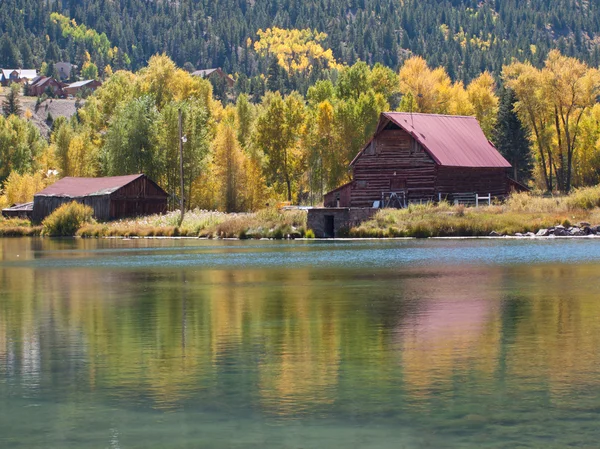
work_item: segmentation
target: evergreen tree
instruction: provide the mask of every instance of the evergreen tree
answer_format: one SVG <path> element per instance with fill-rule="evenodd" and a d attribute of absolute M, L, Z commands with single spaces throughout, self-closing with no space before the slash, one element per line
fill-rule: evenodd
<path fill-rule="evenodd" d="M 21 55 L 17 47 L 14 43 L 12 39 L 7 35 L 9 34 L 4 34 L 0 40 L 0 67 L 3 68 L 17 69 L 22 67 L 22 62 Z"/>
<path fill-rule="evenodd" d="M 533 160 L 530 148 L 529 133 L 517 115 L 514 108 L 517 99 L 513 90 L 509 89 L 502 89 L 497 121 L 494 132 L 494 142 L 499 152 L 513 165 L 513 170 L 512 177 L 516 180 L 525 184 L 531 179 L 533 166 Z"/>
<path fill-rule="evenodd" d="M 20 116 L 22 110 L 21 109 L 20 100 L 19 98 L 21 86 L 17 83 L 13 83 L 9 88 L 2 106 L 4 116 L 8 117 L 12 115 Z"/>

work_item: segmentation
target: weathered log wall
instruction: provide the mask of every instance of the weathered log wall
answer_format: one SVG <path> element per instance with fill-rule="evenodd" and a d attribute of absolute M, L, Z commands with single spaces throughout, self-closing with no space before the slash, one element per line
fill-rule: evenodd
<path fill-rule="evenodd" d="M 437 191 L 443 193 L 476 193 L 480 195 L 485 195 L 490 194 L 494 197 L 502 197 L 506 195 L 509 189 L 508 180 L 506 169 L 502 168 L 472 168 L 450 167 L 439 166 L 437 172 Z"/>
<path fill-rule="evenodd" d="M 380 133 L 354 163 L 354 175 L 353 188 L 351 192 L 351 207 L 372 207 L 374 201 L 381 200 L 382 192 L 405 191 L 409 201 L 429 200 L 434 198 L 436 191 L 435 187 L 436 177 L 436 164 L 426 151 L 405 131 L 398 129 L 386 129 Z"/>
<path fill-rule="evenodd" d="M 339 206 L 362 207 L 372 207 L 374 202 L 382 200 L 382 193 L 397 192 L 404 192 L 407 202 L 436 201 L 439 194 L 464 193 L 490 194 L 495 197 L 506 196 L 509 188 L 507 173 L 505 168 L 480 168 L 439 166 L 423 148 L 406 132 L 400 129 L 391 129 L 382 130 L 354 163 L 349 205 L 341 202 Z"/>

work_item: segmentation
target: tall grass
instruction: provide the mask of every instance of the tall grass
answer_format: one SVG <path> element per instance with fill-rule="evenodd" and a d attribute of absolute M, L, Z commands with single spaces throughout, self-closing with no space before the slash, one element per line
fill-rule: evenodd
<path fill-rule="evenodd" d="M 186 212 L 183 223 L 178 228 L 179 212 L 175 211 L 164 215 L 156 215 L 101 224 L 93 224 L 85 225 L 79 229 L 78 235 L 85 237 L 118 236 L 132 237 L 165 236 L 182 236 L 212 238 L 288 238 L 295 238 L 304 236 L 306 225 L 306 211 L 298 210 L 285 210 L 281 211 L 274 208 L 269 208 L 253 213 L 237 213 L 229 214 L 218 212 L 197 210 Z"/>
<path fill-rule="evenodd" d="M 38 236 L 41 234 L 42 226 L 32 226 L 30 220 L 18 218 L 4 218 L 0 216 L 0 237 L 13 237 L 34 236 Z"/>
<path fill-rule="evenodd" d="M 587 221 L 593 224 L 600 224 L 600 187 L 591 187 L 574 191 L 571 195 L 559 197 L 541 197 L 526 193 L 513 194 L 504 204 L 473 208 L 461 206 L 452 206 L 447 203 L 418 205 L 411 205 L 407 208 L 399 210 L 391 209 L 380 210 L 372 219 L 350 230 L 349 235 L 353 237 L 432 237 L 455 236 L 486 236 L 493 232 L 503 235 L 532 232 L 560 224 L 570 225 L 583 221 Z"/>
<path fill-rule="evenodd" d="M 84 224 L 93 222 L 93 208 L 74 201 L 66 204 L 59 207 L 43 220 L 42 225 L 42 234 L 50 236 L 75 236 L 77 232 Z"/>

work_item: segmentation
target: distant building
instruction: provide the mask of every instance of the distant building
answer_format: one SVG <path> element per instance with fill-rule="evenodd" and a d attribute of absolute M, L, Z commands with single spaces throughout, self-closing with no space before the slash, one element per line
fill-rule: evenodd
<path fill-rule="evenodd" d="M 90 206 L 94 211 L 94 217 L 99 220 L 105 221 L 127 217 L 164 213 L 167 209 L 168 194 L 153 181 L 143 174 L 95 178 L 65 177 L 34 195 L 32 220 L 39 223 L 61 205 L 75 201 Z"/>
<path fill-rule="evenodd" d="M 54 68 L 55 68 L 59 76 L 60 80 L 66 80 L 70 78 L 71 77 L 71 73 L 73 69 L 77 69 L 77 66 L 68 62 L 59 62 L 54 64 Z"/>
<path fill-rule="evenodd" d="M 475 117 L 430 114 L 389 112 L 381 114 L 375 135 L 357 155 L 351 163 L 352 181 L 332 191 L 325 195 L 325 207 L 373 207 L 377 202 L 379 208 L 394 203 L 403 207 L 410 202 L 424 202 L 448 199 L 452 201 L 464 194 L 490 195 L 494 197 L 504 197 L 515 184 L 509 177 L 510 164 L 487 139 Z"/>
<path fill-rule="evenodd" d="M 6 86 L 14 82 L 19 83 L 30 82 L 37 77 L 37 70 L 33 69 L 2 69 L 0 76 L 0 83 L 2 86 Z"/>
<path fill-rule="evenodd" d="M 327 193 L 324 198 L 324 208 L 310 209 L 308 215 L 308 227 L 314 231 L 317 237 L 336 237 L 342 229 L 347 229 L 369 218 L 380 208 L 403 208 L 412 203 L 432 203 L 447 201 L 456 204 L 470 204 L 477 205 L 480 199 L 489 203 L 494 198 L 503 198 L 512 190 L 522 190 L 527 188 L 509 178 L 511 165 L 486 138 L 475 117 L 412 113 L 387 112 L 381 114 L 375 133 L 350 164 L 353 178 L 350 182 Z"/>
<path fill-rule="evenodd" d="M 10 207 L 6 208 L 2 210 L 2 215 L 7 218 L 18 218 L 31 219 L 33 210 L 33 202 L 27 202 L 29 203 L 16 204 Z"/>
<path fill-rule="evenodd" d="M 61 97 L 65 95 L 63 89 L 66 85 L 61 82 L 49 77 L 41 76 L 43 77 L 36 77 L 32 82 L 29 87 L 29 96 L 41 96 L 49 90 L 56 96 Z"/>
<path fill-rule="evenodd" d="M 197 70 L 191 73 L 192 76 L 197 76 L 208 79 L 215 77 L 218 77 L 224 80 L 229 88 L 232 88 L 235 82 L 232 77 L 228 75 L 220 68 L 215 68 L 211 69 Z"/>
<path fill-rule="evenodd" d="M 85 80 L 69 84 L 63 88 L 65 95 L 71 95 L 76 96 L 80 92 L 86 90 L 90 92 L 94 92 L 94 91 L 103 84 L 99 81 L 95 80 Z"/>

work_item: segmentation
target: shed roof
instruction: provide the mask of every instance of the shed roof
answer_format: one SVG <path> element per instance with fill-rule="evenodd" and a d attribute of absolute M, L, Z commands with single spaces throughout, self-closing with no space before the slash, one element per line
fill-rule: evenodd
<path fill-rule="evenodd" d="M 439 165 L 455 167 L 504 168 L 512 167 L 509 163 L 486 138 L 476 118 L 468 116 L 457 116 L 415 113 L 387 112 L 382 114 L 380 121 L 380 127 L 383 120 L 388 119 L 407 132 L 424 148 Z"/>
<path fill-rule="evenodd" d="M 93 178 L 73 177 L 66 177 L 61 179 L 55 183 L 41 191 L 35 194 L 35 196 L 48 196 L 71 197 L 78 197 L 96 195 L 105 195 L 110 194 L 141 177 L 146 176 L 142 174 L 108 177 Z"/>
<path fill-rule="evenodd" d="M 78 81 L 70 84 L 66 87 L 72 88 L 81 87 L 93 82 L 96 80 L 84 80 L 82 81 Z"/>
<path fill-rule="evenodd" d="M 32 211 L 33 209 L 33 202 L 29 202 L 25 203 L 15 204 L 9 207 L 3 209 L 3 211 Z"/>

